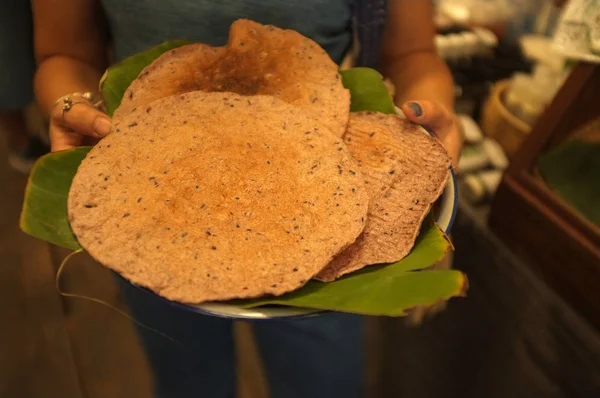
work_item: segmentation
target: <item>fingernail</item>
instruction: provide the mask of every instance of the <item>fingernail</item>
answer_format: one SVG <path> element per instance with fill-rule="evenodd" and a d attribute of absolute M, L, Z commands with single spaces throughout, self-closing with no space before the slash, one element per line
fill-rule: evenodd
<path fill-rule="evenodd" d="M 95 120 L 94 125 L 94 132 L 99 136 L 103 136 L 107 135 L 110 131 L 112 124 L 110 120 L 110 119 L 103 117 L 99 117 Z"/>
<path fill-rule="evenodd" d="M 418 118 L 419 117 L 423 115 L 423 111 L 421 105 L 415 102 L 409 102 L 408 105 Z"/>

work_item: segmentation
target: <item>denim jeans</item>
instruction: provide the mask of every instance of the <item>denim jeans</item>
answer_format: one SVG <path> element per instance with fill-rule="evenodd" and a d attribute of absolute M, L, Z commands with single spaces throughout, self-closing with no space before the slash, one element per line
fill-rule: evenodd
<path fill-rule="evenodd" d="M 362 318 L 354 315 L 333 313 L 327 315 L 289 320 L 262 320 L 254 322 L 253 327 L 266 372 L 271 398 L 362 398 L 364 394 L 363 350 L 364 346 Z M 163 333 L 182 344 L 177 344 L 156 333 L 140 327 L 138 331 L 154 372 L 156 398 L 234 398 L 235 392 L 234 351 L 231 320 L 206 316 L 182 310 L 142 290 L 136 288 L 119 278 L 121 288 L 132 315 L 138 321 Z"/>

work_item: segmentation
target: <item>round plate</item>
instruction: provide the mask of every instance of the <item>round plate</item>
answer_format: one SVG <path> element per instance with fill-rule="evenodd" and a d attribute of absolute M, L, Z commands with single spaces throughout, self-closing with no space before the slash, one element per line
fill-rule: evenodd
<path fill-rule="evenodd" d="M 252 309 L 247 309 L 224 302 L 222 303 L 216 302 L 193 305 L 170 301 L 159 296 L 156 296 L 176 307 L 201 314 L 225 318 L 242 320 L 247 319 L 258 320 L 282 318 L 288 319 L 310 317 L 322 315 L 329 311 L 279 306 L 267 307 L 263 307 Z M 448 181 L 444 191 L 438 200 L 440 205 L 438 209 L 438 214 L 436 222 L 443 231 L 448 235 L 454 222 L 458 204 L 457 184 L 456 177 L 452 168 L 450 167 Z M 404 119 L 404 115 L 400 109 L 396 108 L 397 114 Z M 428 131 L 422 128 L 423 133 L 431 135 Z M 155 294 L 146 289 L 139 287 L 153 295 Z"/>

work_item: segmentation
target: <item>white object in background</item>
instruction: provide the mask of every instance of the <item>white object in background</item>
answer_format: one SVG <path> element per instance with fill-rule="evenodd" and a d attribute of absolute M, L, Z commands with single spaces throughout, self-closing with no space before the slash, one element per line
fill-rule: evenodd
<path fill-rule="evenodd" d="M 595 16 L 598 12 L 598 7 L 600 7 L 600 0 L 570 0 L 566 4 L 553 38 L 553 47 L 567 58 L 576 59 L 594 63 L 600 63 L 600 56 L 592 53 L 593 47 L 591 37 L 596 31 L 592 32 L 595 24 Z"/>
<path fill-rule="evenodd" d="M 588 16 L 588 24 L 590 28 L 590 33 L 591 51 L 597 55 L 600 55 L 600 4 L 597 4 L 593 9 Z"/>
<path fill-rule="evenodd" d="M 488 52 L 494 49 L 498 44 L 498 39 L 494 33 L 488 29 L 478 27 L 472 29 L 473 33 L 478 37 L 480 45 L 480 52 Z"/>
<path fill-rule="evenodd" d="M 513 75 L 507 88 L 503 99 L 506 107 L 511 114 L 523 120 L 524 109 L 524 103 L 530 101 L 529 96 L 529 88 L 532 84 L 532 80 L 530 76 L 520 72 Z"/>
<path fill-rule="evenodd" d="M 489 160 L 489 163 L 496 169 L 503 170 L 507 168 L 509 163 L 508 159 L 504 151 L 497 141 L 486 137 L 481 144 L 481 145 Z"/>
<path fill-rule="evenodd" d="M 557 32 L 554 43 L 558 46 L 559 51 L 571 57 L 576 57 L 576 54 L 586 54 L 590 52 L 591 48 L 589 40 L 589 27 L 584 22 L 568 21 L 564 21 L 560 26 Z"/>
<path fill-rule="evenodd" d="M 505 24 L 514 13 L 514 9 L 507 0 L 473 0 L 470 10 L 471 18 L 470 22 L 482 26 L 490 26 L 502 24 Z"/>
<path fill-rule="evenodd" d="M 489 156 L 479 143 L 475 145 L 469 145 L 464 147 L 461 153 L 458 164 L 458 168 L 457 172 L 462 175 L 472 173 L 476 171 L 480 170 L 489 166 L 490 162 Z"/>
<path fill-rule="evenodd" d="M 532 85 L 528 87 L 526 99 L 522 102 L 521 115 L 522 120 L 531 126 L 535 123 L 547 104 L 547 96 L 545 91 L 542 87 L 538 86 L 534 83 L 533 78 L 531 79 Z"/>
<path fill-rule="evenodd" d="M 466 31 L 461 33 L 445 35 L 438 34 L 435 38 L 435 43 L 436 49 L 441 58 L 445 60 L 454 61 L 462 59 L 469 59 L 474 56 L 486 54 L 490 53 L 497 44 L 497 41 L 493 33 L 484 29 L 477 28 L 472 31 Z"/>
<path fill-rule="evenodd" d="M 503 171 L 499 170 L 486 170 L 466 176 L 461 187 L 461 195 L 466 198 L 469 202 L 476 203 L 480 203 L 494 195 L 502 179 Z"/>
<path fill-rule="evenodd" d="M 448 45 L 448 59 L 456 61 L 468 57 L 464 49 L 463 41 L 461 39 L 460 35 L 456 34 L 447 35 Z"/>
<path fill-rule="evenodd" d="M 506 22 L 513 12 L 513 7 L 510 5 L 508 0 L 440 0 L 438 4 L 438 12 L 456 23 L 465 25 L 470 24 L 484 25 L 489 26 L 502 24 Z"/>
<path fill-rule="evenodd" d="M 542 86 L 553 85 L 556 79 L 557 75 L 555 71 L 548 65 L 539 61 L 538 63 L 534 65 L 532 73 L 532 77 L 534 82 L 537 86 Z"/>
<path fill-rule="evenodd" d="M 435 42 L 436 50 L 438 54 L 441 58 L 445 60 L 449 58 L 449 41 L 446 35 L 439 35 L 439 34 L 435 36 Z"/>
<path fill-rule="evenodd" d="M 556 51 L 553 47 L 552 39 L 538 35 L 522 35 L 519 39 L 520 48 L 526 58 L 536 63 L 542 63 L 552 68 L 557 72 L 562 71 L 565 61 L 565 57 Z"/>
<path fill-rule="evenodd" d="M 503 101 L 504 105 L 510 114 L 520 119 L 521 107 L 521 99 L 518 95 L 514 87 L 514 82 L 511 82 L 508 86 L 504 94 L 504 96 L 501 100 Z"/>
<path fill-rule="evenodd" d="M 461 129 L 466 143 L 469 144 L 478 143 L 483 140 L 483 135 L 481 130 L 477 124 L 470 116 L 464 114 L 460 114 L 457 116 L 461 125 Z"/>
<path fill-rule="evenodd" d="M 465 50 L 464 50 L 467 56 L 470 57 L 477 55 L 479 46 L 479 39 L 477 35 L 470 31 L 466 31 L 459 34 L 462 41 L 462 44 Z"/>
<path fill-rule="evenodd" d="M 564 70 L 557 71 L 549 65 L 545 63 L 539 63 L 534 66 L 532 78 L 533 80 L 534 86 L 540 90 L 541 97 L 541 101 L 544 107 L 551 102 L 559 88 L 561 87 L 565 74 Z"/>
<path fill-rule="evenodd" d="M 469 6 L 471 2 L 468 0 L 440 0 L 438 6 L 439 13 L 443 15 L 455 23 L 465 25 L 469 23 L 471 17 L 470 15 Z"/>
<path fill-rule="evenodd" d="M 553 98 L 563 82 L 565 75 L 564 71 L 558 72 L 548 65 L 543 63 L 538 63 L 534 68 L 532 76 L 524 73 L 515 73 L 512 77 L 504 95 L 503 102 L 510 113 L 522 120 L 529 125 L 533 125 L 541 113 Z"/>

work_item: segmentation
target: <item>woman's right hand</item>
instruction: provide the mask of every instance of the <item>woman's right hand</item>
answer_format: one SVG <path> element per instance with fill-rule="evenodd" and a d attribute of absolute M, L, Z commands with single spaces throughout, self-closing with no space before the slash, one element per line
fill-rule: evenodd
<path fill-rule="evenodd" d="M 65 96 L 58 100 L 51 113 L 50 118 L 49 133 L 52 152 L 69 149 L 89 143 L 93 143 L 107 135 L 110 131 L 111 127 L 111 119 L 104 113 L 95 108 L 87 99 L 79 96 L 70 96 L 72 101 L 71 107 L 67 110 L 63 110 Z"/>

